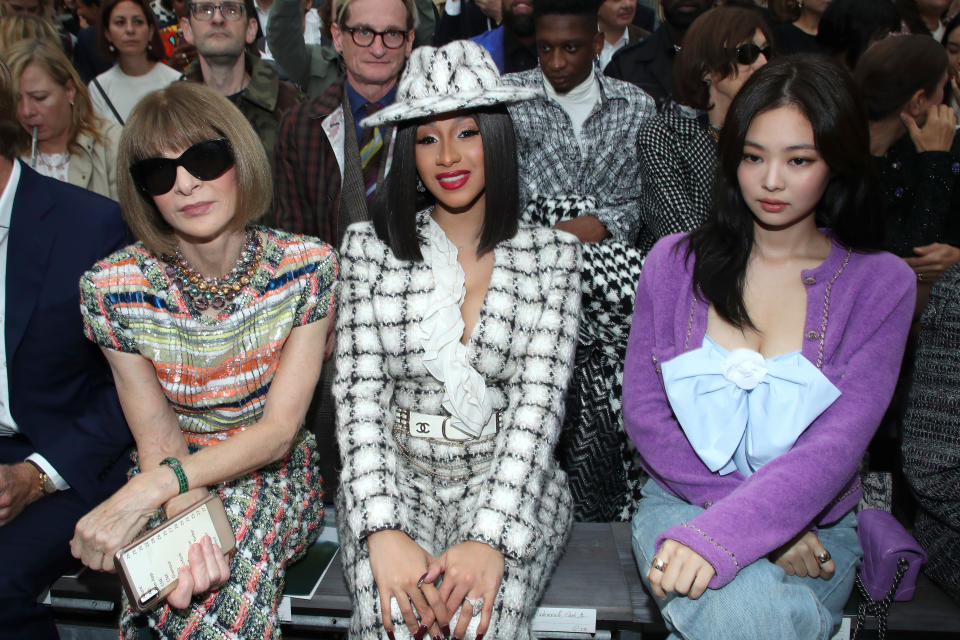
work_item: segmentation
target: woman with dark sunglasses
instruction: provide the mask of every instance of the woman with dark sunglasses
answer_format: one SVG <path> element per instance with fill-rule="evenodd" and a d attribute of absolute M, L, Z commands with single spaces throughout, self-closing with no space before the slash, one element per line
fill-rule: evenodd
<path fill-rule="evenodd" d="M 323 508 L 315 438 L 301 426 L 320 372 L 337 286 L 338 263 L 332 248 L 314 239 L 248 225 L 271 205 L 270 169 L 261 143 L 244 117 L 224 98 L 199 83 L 178 83 L 146 97 L 132 113 L 121 140 L 119 190 L 125 218 L 139 241 L 97 263 L 80 281 L 85 333 L 102 349 L 112 369 L 123 409 L 137 445 L 134 469 L 128 484 L 80 520 L 71 551 L 92 569 L 112 571 L 114 552 L 141 532 L 182 511 L 214 490 L 222 499 L 236 538 L 237 552 L 228 560 L 207 537 L 189 550 L 189 567 L 180 568 L 178 585 L 161 608 L 149 613 L 150 626 L 163 637 L 233 637 L 240 628 L 244 637 L 270 638 L 279 635 L 277 612 L 287 563 L 300 556 L 315 538 Z M 139 622 L 128 608 L 120 620 L 123 634 L 135 638 Z"/>
<path fill-rule="evenodd" d="M 759 12 L 737 7 L 720 7 L 706 12 L 696 19 L 684 37 L 683 46 L 675 60 L 672 102 L 667 103 L 659 114 L 646 121 L 639 134 L 640 156 L 643 178 L 640 212 L 644 227 L 637 244 L 646 253 L 659 238 L 671 233 L 694 230 L 705 220 L 711 205 L 718 132 L 724 121 L 728 107 L 739 89 L 755 70 L 766 64 L 771 56 L 772 35 L 768 25 Z"/>

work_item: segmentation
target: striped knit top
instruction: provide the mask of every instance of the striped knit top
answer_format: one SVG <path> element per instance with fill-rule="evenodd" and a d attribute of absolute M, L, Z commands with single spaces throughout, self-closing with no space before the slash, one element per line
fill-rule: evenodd
<path fill-rule="evenodd" d="M 210 433 L 250 425 L 260 419 L 269 387 L 279 364 L 280 352 L 291 330 L 326 317 L 333 309 L 337 292 L 338 262 L 334 249 L 319 240 L 282 231 L 259 228 L 263 243 L 263 257 L 249 284 L 216 316 L 202 315 L 187 303 L 165 272 L 165 264 L 140 242 L 118 251 L 93 266 L 80 280 L 81 306 L 85 335 L 101 347 L 141 355 L 152 362 L 163 391 L 178 416 L 179 427 L 185 432 Z"/>

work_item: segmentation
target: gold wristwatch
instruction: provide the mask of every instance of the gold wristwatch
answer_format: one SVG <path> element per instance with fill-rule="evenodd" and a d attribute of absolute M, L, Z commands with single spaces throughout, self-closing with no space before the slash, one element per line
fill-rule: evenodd
<path fill-rule="evenodd" d="M 35 467 L 39 475 L 40 485 L 42 492 L 45 496 L 58 492 L 58 489 L 52 478 L 34 461 L 28 459 L 24 461 Z"/>

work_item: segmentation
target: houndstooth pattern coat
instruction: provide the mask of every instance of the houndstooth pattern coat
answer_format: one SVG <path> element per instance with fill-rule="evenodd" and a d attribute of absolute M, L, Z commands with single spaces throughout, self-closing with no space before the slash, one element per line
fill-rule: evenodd
<path fill-rule="evenodd" d="M 379 601 L 364 538 L 381 529 L 400 529 L 434 555 L 464 540 L 483 541 L 504 553 L 507 564 L 487 638 L 529 638 L 529 621 L 567 537 L 572 518 L 571 499 L 565 474 L 557 467 L 554 452 L 563 416 L 564 394 L 572 372 L 580 299 L 580 246 L 571 235 L 551 230 L 521 227 L 516 236 L 495 247 L 495 265 L 479 317 L 467 344 L 471 364 L 484 378 L 495 409 L 502 412 L 500 432 L 465 445 L 415 438 L 394 425 L 396 407 L 440 415 L 443 386 L 424 368 L 418 326 L 434 288 L 432 270 L 422 262 L 400 261 L 376 236 L 369 222 L 350 226 L 342 247 L 342 293 L 337 319 L 337 371 L 334 388 L 338 417 L 338 437 L 343 467 L 338 507 L 345 571 L 354 606 L 350 637 L 372 638 L 381 636 Z M 397 638 L 408 634 L 394 604 Z"/>

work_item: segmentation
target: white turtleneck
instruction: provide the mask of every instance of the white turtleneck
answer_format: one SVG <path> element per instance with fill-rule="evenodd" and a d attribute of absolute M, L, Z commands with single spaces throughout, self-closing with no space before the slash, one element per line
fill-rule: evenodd
<path fill-rule="evenodd" d="M 592 70 L 585 81 L 564 94 L 558 94 L 546 78 L 543 78 L 545 93 L 548 98 L 558 103 L 571 119 L 578 144 L 583 148 L 583 141 L 581 137 L 583 124 L 601 98 L 600 84 L 595 74 Z"/>

